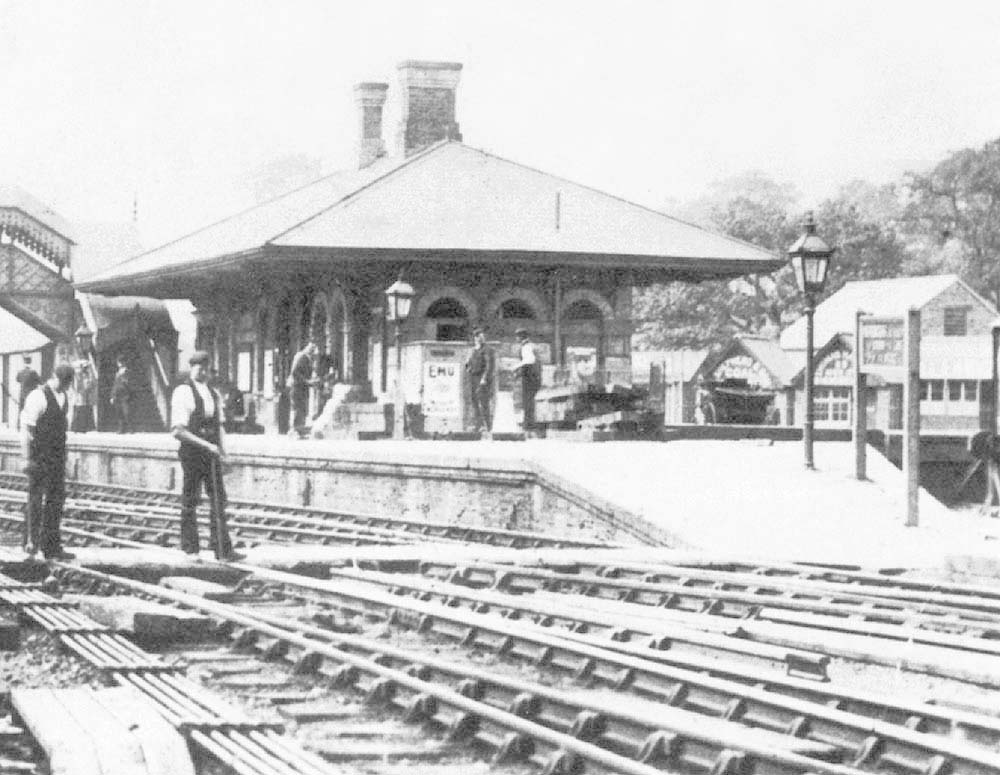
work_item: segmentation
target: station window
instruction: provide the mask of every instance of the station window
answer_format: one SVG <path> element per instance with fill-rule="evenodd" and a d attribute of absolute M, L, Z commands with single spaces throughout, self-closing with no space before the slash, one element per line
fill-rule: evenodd
<path fill-rule="evenodd" d="M 964 401 L 976 401 L 978 397 L 978 383 L 973 380 L 948 380 L 948 399 L 951 402 Z"/>
<path fill-rule="evenodd" d="M 500 317 L 504 319 L 534 319 L 535 315 L 533 310 L 528 303 L 518 298 L 512 298 L 504 301 L 500 306 L 498 312 Z"/>
<path fill-rule="evenodd" d="M 920 385 L 920 401 L 942 401 L 944 398 L 944 380 L 921 380 Z"/>
<path fill-rule="evenodd" d="M 967 336 L 967 325 L 968 307 L 956 307 L 944 307 L 944 330 L 943 332 L 945 336 Z"/>
<path fill-rule="evenodd" d="M 813 419 L 819 422 L 848 423 L 850 418 L 851 389 L 847 387 L 833 387 L 831 388 L 816 388 L 814 393 L 813 408 Z"/>

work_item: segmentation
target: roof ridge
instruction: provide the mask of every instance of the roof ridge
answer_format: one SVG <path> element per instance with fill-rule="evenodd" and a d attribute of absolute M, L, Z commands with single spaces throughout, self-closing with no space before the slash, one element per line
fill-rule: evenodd
<path fill-rule="evenodd" d="M 264 244 L 270 244 L 292 231 L 303 226 L 313 220 L 355 197 L 373 186 L 417 161 L 421 160 L 442 148 L 453 143 L 461 145 L 460 142 L 447 139 L 443 139 L 398 162 L 383 173 L 370 180 L 334 202 L 269 238 Z"/>

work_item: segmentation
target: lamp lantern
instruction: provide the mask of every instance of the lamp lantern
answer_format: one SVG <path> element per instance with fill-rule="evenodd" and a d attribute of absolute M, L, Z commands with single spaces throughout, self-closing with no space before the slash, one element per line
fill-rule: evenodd
<path fill-rule="evenodd" d="M 400 323 L 406 320 L 409 314 L 412 300 L 415 294 L 413 287 L 400 276 L 385 292 L 387 299 L 387 316 L 388 320 Z"/>

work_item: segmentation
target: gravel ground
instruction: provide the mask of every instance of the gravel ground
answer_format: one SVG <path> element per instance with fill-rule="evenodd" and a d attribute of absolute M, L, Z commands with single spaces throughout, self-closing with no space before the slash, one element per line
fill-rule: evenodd
<path fill-rule="evenodd" d="M 22 642 L 19 650 L 15 652 L 0 652 L 0 685 L 9 688 L 62 688 L 84 686 L 98 688 L 113 685 L 96 670 L 74 655 L 61 651 L 54 639 L 41 630 L 24 627 L 22 631 Z"/>

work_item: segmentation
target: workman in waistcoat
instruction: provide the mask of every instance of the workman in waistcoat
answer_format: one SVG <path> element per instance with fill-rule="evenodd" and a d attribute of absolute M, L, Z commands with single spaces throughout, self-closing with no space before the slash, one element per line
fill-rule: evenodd
<path fill-rule="evenodd" d="M 67 420 L 69 401 L 68 391 L 73 382 L 74 368 L 67 364 L 61 364 L 56 367 L 52 376 L 28 395 L 21 413 L 22 449 L 28 481 L 28 495 L 25 514 L 25 551 L 32 559 L 40 549 L 46 559 L 66 560 L 75 557 L 62 548 L 60 526 L 65 498 L 65 479 Z"/>
<path fill-rule="evenodd" d="M 200 549 L 196 512 L 199 501 L 202 482 L 210 499 L 209 541 L 217 559 L 231 561 L 243 558 L 232 549 L 226 523 L 225 506 L 226 498 L 222 474 L 222 466 L 224 451 L 224 434 L 222 426 L 222 400 L 220 395 L 208 385 L 209 354 L 203 351 L 197 351 L 189 357 L 190 377 L 174 389 L 171 402 L 172 434 L 180 443 L 178 452 L 183 474 L 181 505 L 181 549 L 190 556 L 197 557 Z"/>
<path fill-rule="evenodd" d="M 466 364 L 466 370 L 469 380 L 477 432 L 483 432 L 487 438 L 492 430 L 492 404 L 495 369 L 495 355 L 491 347 L 486 344 L 486 335 L 484 327 L 476 326 L 473 330 L 474 347 Z"/>

